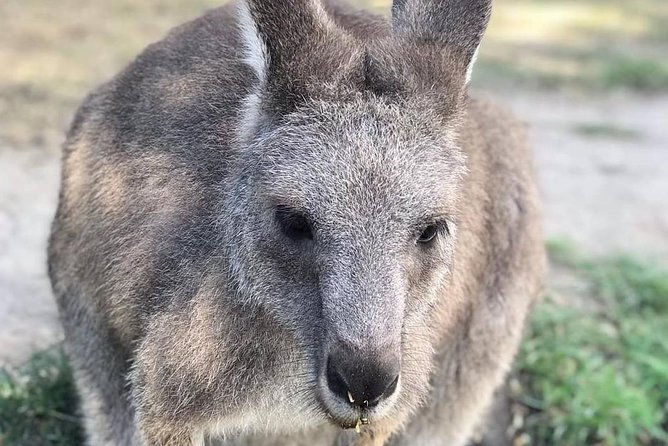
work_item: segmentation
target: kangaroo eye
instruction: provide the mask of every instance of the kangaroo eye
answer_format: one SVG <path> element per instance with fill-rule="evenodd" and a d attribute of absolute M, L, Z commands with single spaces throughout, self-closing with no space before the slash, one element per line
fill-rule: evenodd
<path fill-rule="evenodd" d="M 313 240 L 313 235 L 311 225 L 305 216 L 294 210 L 284 206 L 279 206 L 275 212 L 275 217 L 281 231 L 286 236 L 292 240 L 296 241 Z"/>
<path fill-rule="evenodd" d="M 438 223 L 434 223 L 427 226 L 420 235 L 417 240 L 417 243 L 422 244 L 431 244 L 438 236 L 442 228 L 447 231 L 447 226 L 445 226 L 445 223 L 440 224 Z"/>
<path fill-rule="evenodd" d="M 427 244 L 433 241 L 437 237 L 438 233 L 438 225 L 433 224 L 426 227 L 420 235 L 417 240 L 417 242 L 423 244 Z"/>

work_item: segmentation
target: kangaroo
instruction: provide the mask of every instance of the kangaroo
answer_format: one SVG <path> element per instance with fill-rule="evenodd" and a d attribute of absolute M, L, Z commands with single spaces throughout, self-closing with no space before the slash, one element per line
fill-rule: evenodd
<path fill-rule="evenodd" d="M 541 291 L 544 259 L 537 193 L 523 127 L 502 109 L 468 94 L 470 74 L 491 10 L 491 0 L 394 0 L 390 19 L 333 1 L 303 0 L 239 0 L 173 30 L 165 39 L 148 47 L 131 65 L 87 98 L 75 116 L 64 146 L 61 193 L 49 243 L 49 271 L 80 398 L 89 445 L 465 445 L 483 418 L 516 353 L 526 317 Z"/>

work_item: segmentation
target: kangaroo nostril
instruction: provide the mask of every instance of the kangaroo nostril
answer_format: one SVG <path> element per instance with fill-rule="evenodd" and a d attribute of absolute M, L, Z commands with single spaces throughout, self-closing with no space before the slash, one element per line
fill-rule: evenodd
<path fill-rule="evenodd" d="M 343 399 L 349 398 L 348 397 L 349 392 L 347 384 L 341 375 L 336 369 L 334 365 L 331 356 L 327 362 L 327 368 L 326 372 L 327 384 L 331 392 Z"/>
<path fill-rule="evenodd" d="M 339 349 L 336 353 L 329 356 L 326 367 L 326 379 L 329 390 L 340 399 L 350 404 L 363 407 L 371 407 L 375 406 L 395 392 L 398 386 L 399 376 L 399 363 L 380 361 L 376 358 L 370 359 L 366 358 L 362 359 L 359 353 Z"/>
<path fill-rule="evenodd" d="M 362 402 L 365 407 L 373 407 L 377 405 L 381 401 L 389 397 L 396 391 L 398 384 L 399 378 L 398 374 L 391 383 L 386 387 L 384 391 L 375 398 L 368 400 Z"/>

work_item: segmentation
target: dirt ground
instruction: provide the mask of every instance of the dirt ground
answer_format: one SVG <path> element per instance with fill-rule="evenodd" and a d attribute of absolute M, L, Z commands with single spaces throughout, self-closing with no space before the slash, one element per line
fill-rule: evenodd
<path fill-rule="evenodd" d="M 668 260 L 668 134 L 665 130 L 665 118 L 668 114 L 668 96 L 649 97 L 629 94 L 592 97 L 543 92 L 516 92 L 492 91 L 484 94 L 495 96 L 529 125 L 544 204 L 546 237 L 571 240 L 584 251 L 596 255 L 623 251 L 661 260 Z M 59 172 L 57 155 L 52 151 L 3 148 L 0 152 L 0 340 L 0 363 L 15 364 L 26 359 L 33 350 L 48 346 L 60 339 L 61 334 L 46 275 L 45 244 L 57 196 Z"/>

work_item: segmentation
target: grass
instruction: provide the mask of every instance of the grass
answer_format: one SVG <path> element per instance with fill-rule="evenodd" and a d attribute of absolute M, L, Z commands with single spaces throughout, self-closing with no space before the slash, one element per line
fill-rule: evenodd
<path fill-rule="evenodd" d="M 600 123 L 595 123 L 582 123 L 574 126 L 573 130 L 577 133 L 584 136 L 592 138 L 605 138 L 623 140 L 638 140 L 642 139 L 642 135 L 635 130 L 610 124 Z"/>
<path fill-rule="evenodd" d="M 592 299 L 597 300 L 599 310 L 588 312 L 561 304 L 549 296 L 534 312 L 527 337 L 518 360 L 519 385 L 515 390 L 518 416 L 521 420 L 521 444 L 574 446 L 588 444 L 613 446 L 658 445 L 668 443 L 668 314 L 668 271 L 624 256 L 593 261 L 583 258 L 566 245 L 553 242 L 550 247 L 554 263 L 569 269 L 586 281 Z"/>
<path fill-rule="evenodd" d="M 508 84 L 514 88 L 533 88 L 553 90 L 566 88 L 597 93 L 620 90 L 632 91 L 645 94 L 668 91 L 668 63 L 662 59 L 655 59 L 648 55 L 630 56 L 616 49 L 602 50 L 596 53 L 594 49 L 584 50 L 561 48 L 557 50 L 548 46 L 543 46 L 536 48 L 524 48 L 520 45 L 516 49 L 511 45 L 498 45 L 491 43 L 483 53 L 474 73 L 473 82 L 486 88 L 493 88 L 499 84 Z"/>
<path fill-rule="evenodd" d="M 492 87 L 501 81 L 515 88 L 535 87 L 553 89 L 572 88 L 587 91 L 627 90 L 645 92 L 668 91 L 668 69 L 664 55 L 668 49 L 668 35 L 665 24 L 668 19 L 668 4 L 663 0 L 640 0 L 632 2 L 620 0 L 509 0 L 497 1 L 489 28 L 481 49 L 480 64 L 473 80 L 487 87 Z"/>
<path fill-rule="evenodd" d="M 609 88 L 625 87 L 642 91 L 658 91 L 668 89 L 668 64 L 665 59 L 655 60 L 624 56 L 615 58 L 609 63 L 600 68 L 599 74 L 601 83 L 604 87 Z"/>
<path fill-rule="evenodd" d="M 75 390 L 70 368 L 61 349 L 56 348 L 35 354 L 25 365 L 14 370 L 0 369 L 0 446 L 75 446 L 83 443 L 83 436 L 78 415 Z"/>

